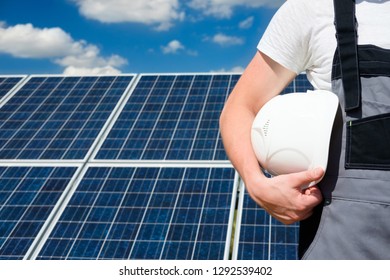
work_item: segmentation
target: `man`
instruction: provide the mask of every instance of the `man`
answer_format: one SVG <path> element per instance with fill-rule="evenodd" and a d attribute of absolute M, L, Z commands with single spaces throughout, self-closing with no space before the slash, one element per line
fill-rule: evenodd
<path fill-rule="evenodd" d="M 372 0 L 334 0 L 341 5 L 337 13 L 339 19 L 335 26 L 335 7 L 332 0 L 289 0 L 278 10 L 259 43 L 258 50 L 231 94 L 221 114 L 220 123 L 222 136 L 226 151 L 232 163 L 243 179 L 249 193 L 254 200 L 275 218 L 287 225 L 301 220 L 301 252 L 307 259 L 377 259 L 390 258 L 390 222 L 390 171 L 390 156 L 383 151 L 390 139 L 385 130 L 390 127 L 390 121 L 375 122 L 367 129 L 362 125 L 366 120 L 387 119 L 386 113 L 390 112 L 390 45 L 390 16 L 390 1 Z M 337 125 L 333 134 L 327 171 L 324 178 L 319 184 L 302 192 L 300 187 L 321 178 L 325 172 L 319 168 L 298 173 L 283 175 L 267 178 L 263 175 L 253 151 L 250 138 L 251 125 L 256 114 L 265 103 L 278 94 L 302 71 L 306 71 L 309 80 L 316 89 L 330 90 L 339 96 L 341 111 L 341 126 Z M 343 24 L 356 29 L 336 36 L 336 30 L 343 33 Z M 343 57 L 352 58 L 359 57 L 360 63 L 353 60 L 345 63 Z M 374 143 L 368 143 L 370 133 L 374 133 Z M 355 45 L 349 42 L 345 47 L 344 41 L 355 41 Z M 353 140 L 353 145 L 345 140 Z M 351 124 L 351 129 L 345 124 Z"/>

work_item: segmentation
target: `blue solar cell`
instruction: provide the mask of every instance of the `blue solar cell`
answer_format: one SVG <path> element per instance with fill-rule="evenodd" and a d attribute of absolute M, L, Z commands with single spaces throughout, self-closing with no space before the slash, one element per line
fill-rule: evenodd
<path fill-rule="evenodd" d="M 315 89 L 313 87 L 307 79 L 305 74 L 299 74 L 292 82 L 292 83 L 285 88 L 282 93 L 283 94 L 295 92 L 306 92 L 307 90 L 311 90 Z"/>
<path fill-rule="evenodd" d="M 133 78 L 133 76 L 110 77 L 33 77 L 0 109 L 0 119 L 2 124 L 0 128 L 0 158 L 5 159 L 83 159 L 88 152 L 120 98 Z"/>
<path fill-rule="evenodd" d="M 4 97 L 6 95 L 13 89 L 14 89 L 17 84 L 24 78 L 22 77 L 14 76 L 16 77 L 0 77 L 0 99 Z"/>
<path fill-rule="evenodd" d="M 74 167 L 0 167 L 0 195 L 1 199 L 0 210 L 0 258 L 5 259 L 22 259 L 39 232 L 62 193 L 64 191 L 76 170 Z"/>
<path fill-rule="evenodd" d="M 131 96 L 98 153 L 95 159 L 122 159 L 163 160 L 226 160 L 227 158 L 220 140 L 218 119 L 227 96 L 237 81 L 239 75 L 147 75 L 141 77 Z"/>
<path fill-rule="evenodd" d="M 220 252 L 223 248 L 223 244 L 221 243 L 207 242 L 201 242 L 194 254 L 194 257 L 195 255 L 196 259 L 203 260 L 218 259 L 219 256 L 217 252 Z"/>
<path fill-rule="evenodd" d="M 270 242 L 270 260 L 294 260 L 298 258 L 297 249 L 298 251 L 299 231 L 299 225 L 297 224 L 286 226 L 275 220 L 273 220 L 271 225 L 272 231 Z"/>
<path fill-rule="evenodd" d="M 269 242 L 270 244 L 269 235 L 271 230 L 270 227 L 270 220 L 269 215 L 252 200 L 246 192 L 243 199 L 243 203 L 240 209 L 241 213 L 240 229 L 238 239 L 237 259 L 242 260 L 257 260 L 255 259 L 265 260 L 269 259 Z"/>
<path fill-rule="evenodd" d="M 38 259 L 164 259 L 172 258 L 185 259 L 201 259 L 206 258 L 223 259 L 233 196 L 234 178 L 234 168 L 160 168 L 90 167 L 84 176 L 48 239 L 39 254 Z M 205 244 L 212 244 L 213 250 L 205 254 Z M 218 203 L 213 200 L 223 197 Z M 188 252 L 184 254 L 176 250 Z M 224 188 L 219 187 L 223 184 Z"/>

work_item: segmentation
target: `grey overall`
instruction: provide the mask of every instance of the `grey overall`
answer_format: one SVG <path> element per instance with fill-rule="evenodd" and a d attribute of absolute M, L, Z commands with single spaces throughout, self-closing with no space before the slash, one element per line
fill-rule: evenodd
<path fill-rule="evenodd" d="M 332 91 L 339 96 L 340 106 L 334 125 L 331 143 L 327 173 L 319 185 L 324 197 L 323 205 L 317 208 L 315 215 L 301 223 L 301 241 L 300 256 L 304 259 L 390 259 L 390 51 L 373 45 L 357 45 L 358 28 L 355 17 L 355 0 L 334 0 L 338 48 L 334 57 L 332 73 Z"/>

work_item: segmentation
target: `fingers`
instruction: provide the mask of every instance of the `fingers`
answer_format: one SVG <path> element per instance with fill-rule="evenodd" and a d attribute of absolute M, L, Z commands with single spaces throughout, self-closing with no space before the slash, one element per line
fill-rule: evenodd
<path fill-rule="evenodd" d="M 289 225 L 306 219 L 310 217 L 313 213 L 313 209 L 311 208 L 305 211 L 299 212 L 292 211 L 281 214 L 282 213 L 270 213 L 273 217 L 284 224 Z"/>
<path fill-rule="evenodd" d="M 317 186 L 312 186 L 307 188 L 302 192 L 306 195 L 317 195 L 319 191 Z"/>
<path fill-rule="evenodd" d="M 322 195 L 320 191 L 316 185 L 310 184 L 311 185 L 307 188 L 303 190 L 304 197 L 313 204 L 316 205 L 322 201 Z M 320 180 L 324 175 L 324 170 L 321 168 L 314 168 L 316 169 L 309 170 L 305 172 L 304 171 L 303 178 L 306 178 L 305 179 L 304 183 L 313 182 Z"/>
<path fill-rule="evenodd" d="M 319 167 L 317 168 L 293 174 L 295 179 L 294 185 L 302 190 L 309 188 L 312 186 L 324 176 L 324 170 Z"/>
<path fill-rule="evenodd" d="M 305 206 L 310 207 L 314 207 L 319 204 L 322 200 L 323 198 L 320 190 L 315 186 L 314 186 L 305 190 L 301 197 L 302 202 Z"/>
<path fill-rule="evenodd" d="M 321 168 L 316 168 L 314 169 L 294 174 L 297 176 L 293 179 L 296 180 L 295 184 L 298 188 L 302 188 L 302 186 L 309 186 L 303 189 L 299 189 L 302 193 L 297 197 L 296 204 L 295 214 L 298 216 L 293 220 L 303 220 L 309 217 L 312 213 L 312 209 L 316 206 L 321 203 L 322 199 L 323 199 L 321 191 L 319 189 L 314 183 L 319 180 L 324 176 L 324 170 Z"/>
<path fill-rule="evenodd" d="M 308 186 L 310 183 L 318 181 L 323 177 L 325 171 L 321 168 L 316 168 L 311 170 L 295 173 L 276 176 L 263 181 L 264 185 L 259 188 L 257 184 L 254 192 L 250 192 L 252 196 L 263 208 L 275 218 L 285 224 L 290 224 L 308 218 L 312 213 L 314 207 L 321 203 L 322 199 L 322 195 L 321 192 L 316 185 L 311 186 L 303 190 L 302 186 Z"/>

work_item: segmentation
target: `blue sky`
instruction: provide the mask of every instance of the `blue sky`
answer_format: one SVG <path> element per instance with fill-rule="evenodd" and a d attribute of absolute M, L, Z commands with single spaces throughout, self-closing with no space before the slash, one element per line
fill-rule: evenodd
<path fill-rule="evenodd" d="M 284 0 L 105 0 L 0 0 L 0 75 L 19 74 L 91 74 L 205 72 L 242 71 L 256 51 L 256 45 L 272 16 Z"/>

